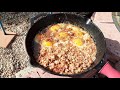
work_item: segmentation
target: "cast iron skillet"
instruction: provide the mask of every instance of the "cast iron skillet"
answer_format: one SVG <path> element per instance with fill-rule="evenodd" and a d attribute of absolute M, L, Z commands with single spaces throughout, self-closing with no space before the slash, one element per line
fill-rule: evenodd
<path fill-rule="evenodd" d="M 101 61 L 106 51 L 106 44 L 104 36 L 100 30 L 95 24 L 91 22 L 88 24 L 86 24 L 86 19 L 74 14 L 70 14 L 58 13 L 59 14 L 54 14 L 48 15 L 42 18 L 35 23 L 33 25 L 28 32 L 26 38 L 25 42 L 26 50 L 30 58 L 30 62 L 32 66 L 41 68 L 46 71 L 52 74 L 63 76 L 70 76 L 72 77 L 77 76 L 81 76 L 93 69 L 97 68 L 97 65 L 100 64 Z M 52 24 L 62 23 L 64 22 L 68 22 L 72 24 L 81 26 L 91 35 L 95 42 L 97 47 L 97 52 L 96 59 L 93 65 L 87 70 L 85 72 L 76 74 L 68 75 L 59 74 L 51 71 L 45 68 L 37 63 L 35 58 L 34 55 L 34 43 L 33 45 L 34 39 L 35 37 L 38 32 L 38 31 L 42 31 L 43 29 Z"/>

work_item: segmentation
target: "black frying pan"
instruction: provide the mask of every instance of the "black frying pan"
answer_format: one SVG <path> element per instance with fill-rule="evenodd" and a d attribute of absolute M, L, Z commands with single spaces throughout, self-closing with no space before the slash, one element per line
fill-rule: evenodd
<path fill-rule="evenodd" d="M 44 17 L 39 20 L 35 23 L 33 25 L 30 29 L 27 34 L 25 43 L 27 52 L 30 57 L 30 61 L 31 65 L 36 66 L 34 67 L 39 67 L 50 73 L 57 75 L 68 76 L 76 76 L 80 75 L 79 76 L 83 75 L 93 69 L 97 67 L 98 63 L 99 65 L 106 51 L 106 44 L 105 39 L 102 33 L 98 27 L 93 23 L 91 22 L 88 24 L 86 24 L 86 18 L 83 18 L 77 15 L 73 14 L 67 14 L 59 13 L 57 14 L 51 14 Z M 40 65 L 38 64 L 40 63 L 37 63 L 35 58 L 34 55 L 34 46 L 33 42 L 35 37 L 39 30 L 40 31 L 41 31 L 48 26 L 52 24 L 62 23 L 64 22 L 68 22 L 75 25 L 82 26 L 93 38 L 96 44 L 97 48 L 97 52 L 96 59 L 94 63 L 90 68 L 85 71 L 86 72 L 70 75 L 65 75 L 56 73 L 49 70 Z"/>

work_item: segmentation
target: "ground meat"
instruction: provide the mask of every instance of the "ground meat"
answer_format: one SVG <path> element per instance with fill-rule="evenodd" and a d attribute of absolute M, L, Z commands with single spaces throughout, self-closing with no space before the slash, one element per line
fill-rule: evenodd
<path fill-rule="evenodd" d="M 37 61 L 38 61 L 38 63 L 46 68 L 47 68 L 53 71 L 54 72 L 61 74 L 75 74 L 83 72 L 91 66 L 96 58 L 97 49 L 95 44 L 93 40 L 89 35 L 87 32 L 83 31 L 80 32 L 84 32 L 83 36 L 81 36 L 80 39 L 83 37 L 83 45 L 79 44 L 77 44 L 82 46 L 76 46 L 72 41 L 72 40 L 75 36 L 74 32 L 73 34 L 72 31 L 72 27 L 70 24 L 68 27 L 65 25 L 68 29 L 68 30 L 63 28 L 65 26 L 62 23 L 62 28 L 65 29 L 62 32 L 65 30 L 66 31 L 68 31 L 70 36 L 63 40 L 58 37 L 59 36 L 55 37 L 55 36 L 52 37 L 53 34 L 57 34 L 55 35 L 59 34 L 60 30 L 62 30 L 63 29 L 56 30 L 53 32 L 55 33 L 50 32 L 44 35 L 46 35 L 50 36 L 50 37 L 53 41 L 53 46 L 47 47 L 42 46 L 39 52 L 40 54 Z M 76 43 L 80 42 L 79 41 L 79 39 L 76 39 Z M 82 30 L 81 28 L 80 30 Z M 53 33 L 51 34 L 49 33 Z M 48 36 L 47 38 L 49 38 Z"/>

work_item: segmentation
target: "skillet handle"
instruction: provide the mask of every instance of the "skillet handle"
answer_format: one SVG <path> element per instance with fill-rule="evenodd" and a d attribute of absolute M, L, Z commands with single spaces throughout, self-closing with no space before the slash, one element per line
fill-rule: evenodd
<path fill-rule="evenodd" d="M 102 68 L 102 69 L 98 72 L 108 77 L 109 78 L 120 78 L 120 72 L 116 70 L 111 66 L 109 62 L 107 62 Z"/>
<path fill-rule="evenodd" d="M 86 24 L 89 24 L 94 18 L 95 12 L 92 12 L 86 16 L 87 20 L 86 19 Z"/>
<path fill-rule="evenodd" d="M 94 14 L 96 12 L 90 12 L 89 14 L 84 17 L 88 18 L 91 18 Z"/>

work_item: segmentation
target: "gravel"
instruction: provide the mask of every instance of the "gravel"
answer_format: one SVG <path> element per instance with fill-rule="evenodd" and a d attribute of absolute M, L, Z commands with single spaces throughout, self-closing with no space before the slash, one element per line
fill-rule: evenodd
<path fill-rule="evenodd" d="M 40 13 L 44 13 L 42 12 L 15 12 L 17 13 L 11 12 L 0 12 L 0 16 L 2 16 L 2 22 L 4 27 L 6 31 L 11 31 L 16 33 L 17 34 L 15 38 L 11 44 L 10 44 L 8 48 L 4 48 L 0 47 L 0 78 L 15 78 L 15 74 L 21 70 L 29 66 L 30 66 L 29 60 L 29 56 L 28 56 L 26 51 L 25 48 L 25 41 L 26 35 L 28 31 L 30 28 L 30 18 Z"/>

